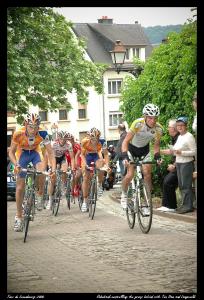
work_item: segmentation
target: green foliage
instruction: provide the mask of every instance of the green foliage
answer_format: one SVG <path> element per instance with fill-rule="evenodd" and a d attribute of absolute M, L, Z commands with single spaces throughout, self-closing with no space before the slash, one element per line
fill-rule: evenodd
<path fill-rule="evenodd" d="M 144 69 L 138 78 L 126 78 L 121 90 L 120 107 L 124 114 L 124 118 L 129 125 L 137 118 L 141 117 L 143 108 L 146 103 L 153 103 L 159 106 L 160 110 L 159 123 L 163 126 L 165 131 L 161 143 L 161 147 L 164 147 L 169 141 L 169 137 L 167 131 L 167 126 L 169 119 L 173 118 L 174 119 L 181 115 L 186 115 L 189 119 L 189 131 L 192 132 L 192 124 L 195 113 L 192 104 L 192 100 L 194 93 L 197 88 L 197 22 L 190 21 L 189 23 L 184 25 L 180 33 L 172 33 L 168 35 L 167 43 L 162 44 L 153 50 L 152 54 L 145 63 Z"/>
<path fill-rule="evenodd" d="M 172 32 L 177 32 L 177 33 L 181 32 L 182 28 L 183 25 L 182 25 L 178 24 L 180 25 L 175 25 L 159 26 L 161 25 L 147 27 L 143 27 L 143 29 L 151 44 L 160 44 L 162 41 L 162 39 L 166 38 L 169 33 Z"/>
<path fill-rule="evenodd" d="M 102 93 L 103 89 L 102 73 L 105 69 L 104 65 L 96 65 L 84 59 L 84 49 L 85 45 L 83 41 L 78 41 L 73 35 L 71 31 L 72 23 L 66 21 L 64 17 L 54 12 L 51 8 L 35 7 L 9 7 L 7 11 L 8 66 L 8 110 L 15 113 L 19 119 L 22 115 L 26 113 L 30 104 L 37 105 L 42 109 L 51 111 L 63 106 L 70 111 L 71 106 L 67 98 L 67 92 L 71 92 L 74 90 L 77 92 L 78 100 L 83 103 L 87 100 L 87 93 L 86 88 L 93 85 L 98 93 Z"/>

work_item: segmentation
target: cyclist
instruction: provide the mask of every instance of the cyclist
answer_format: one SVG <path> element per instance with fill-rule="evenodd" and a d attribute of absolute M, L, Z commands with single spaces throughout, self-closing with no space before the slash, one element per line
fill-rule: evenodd
<path fill-rule="evenodd" d="M 58 131 L 57 134 L 57 140 L 53 143 L 52 147 L 56 161 L 57 166 L 59 163 L 61 171 L 67 172 L 68 166 L 68 164 L 66 160 L 65 153 L 68 151 L 70 155 L 71 159 L 71 167 L 73 171 L 75 167 L 73 149 L 71 144 L 68 140 L 70 136 L 69 132 L 63 131 Z M 51 184 L 49 186 L 49 195 L 53 195 L 51 196 L 49 196 L 49 200 L 46 207 L 48 209 L 50 209 L 52 205 L 53 196 L 54 187 L 56 179 L 56 177 L 51 180 Z M 66 173 L 62 174 L 62 180 L 64 184 L 64 188 L 66 185 Z"/>
<path fill-rule="evenodd" d="M 14 132 L 9 153 L 10 160 L 14 163 L 15 167 L 15 173 L 17 174 L 16 191 L 16 204 L 17 212 L 15 218 L 14 231 L 18 232 L 23 230 L 22 213 L 22 206 L 23 198 L 25 187 L 25 178 L 26 174 L 25 172 L 21 172 L 21 168 L 27 168 L 28 164 L 31 163 L 35 166 L 38 171 L 44 171 L 43 157 L 41 149 L 40 144 L 43 140 L 45 146 L 51 163 L 52 169 L 51 176 L 55 170 L 55 160 L 47 131 L 43 130 L 39 127 L 41 119 L 39 115 L 35 113 L 28 113 L 24 120 L 24 125 L 25 126 Z M 38 210 L 42 209 L 42 195 L 37 194 L 37 198 Z M 41 191 L 43 190 L 41 187 Z"/>
<path fill-rule="evenodd" d="M 126 136 L 122 144 L 122 157 L 124 165 L 127 167 L 127 173 L 123 179 L 122 182 L 121 207 L 125 209 L 127 208 L 127 193 L 128 187 L 134 175 L 134 165 L 127 163 L 134 157 L 138 157 L 145 156 L 145 162 L 151 161 L 149 141 L 154 140 L 154 159 L 158 161 L 160 160 L 160 141 L 163 131 L 163 127 L 157 122 L 157 118 L 160 113 L 159 107 L 154 104 L 146 104 L 143 109 L 143 117 L 135 120 L 130 127 L 129 131 Z M 148 186 L 150 190 L 152 190 L 151 173 L 152 168 L 151 164 L 143 164 L 142 168 L 144 176 L 144 180 Z"/>
<path fill-rule="evenodd" d="M 69 138 L 68 139 L 71 144 L 72 144 L 74 155 L 75 164 L 75 168 L 76 172 L 75 171 L 74 177 L 72 191 L 72 196 L 78 196 L 79 194 L 79 182 L 81 175 L 82 177 L 81 164 L 81 147 L 79 143 L 75 142 L 74 137 L 72 134 L 69 134 Z M 65 154 L 68 164 L 71 164 L 71 158 L 69 152 L 66 152 Z"/>
<path fill-rule="evenodd" d="M 83 181 L 82 185 L 83 197 L 82 212 L 86 212 L 87 210 L 87 205 L 89 188 L 90 178 L 90 173 L 86 168 L 87 164 L 89 167 L 91 162 L 95 162 L 97 168 L 101 168 L 102 167 L 106 164 L 107 167 L 107 156 L 105 144 L 105 140 L 103 139 L 102 138 L 100 142 L 100 137 L 101 133 L 100 132 L 97 128 L 93 127 L 88 133 L 87 131 L 87 135 L 81 142 L 81 151 L 82 167 Z M 98 190 L 98 197 L 102 196 L 103 191 L 102 184 L 104 175 L 104 171 L 99 171 L 98 176 L 98 183 L 99 181 Z M 103 156 L 102 151 L 103 153 L 104 151 L 104 159 Z M 104 144 L 104 146 L 101 145 Z"/>

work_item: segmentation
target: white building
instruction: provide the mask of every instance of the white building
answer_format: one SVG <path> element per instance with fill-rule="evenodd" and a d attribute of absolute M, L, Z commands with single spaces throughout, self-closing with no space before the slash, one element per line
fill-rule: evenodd
<path fill-rule="evenodd" d="M 112 19 L 103 16 L 97 23 L 76 23 L 73 27 L 73 31 L 77 38 L 82 36 L 87 40 L 86 59 L 99 63 L 105 63 L 109 66 L 103 75 L 104 91 L 104 95 L 99 95 L 91 86 L 88 90 L 89 92 L 88 103 L 84 105 L 77 101 L 77 97 L 75 93 L 69 94 L 69 100 L 73 109 L 68 112 L 62 107 L 56 112 L 40 111 L 38 107 L 31 106 L 28 110 L 37 112 L 41 115 L 42 123 L 47 130 L 49 134 L 53 134 L 51 128 L 56 123 L 59 129 L 65 129 L 74 135 L 79 141 L 91 127 L 97 127 L 101 132 L 103 137 L 107 140 L 108 144 L 116 144 L 119 137 L 117 128 L 118 124 L 124 122 L 122 113 L 119 108 L 120 88 L 125 76 L 134 76 L 136 71 L 132 63 L 133 56 L 136 56 L 143 61 L 149 56 L 152 48 L 140 24 L 136 22 L 133 24 L 114 24 Z M 120 40 L 126 48 L 126 55 L 124 64 L 119 75 L 116 71 L 112 62 L 110 51 L 113 50 L 116 40 Z M 7 143 L 9 144 L 13 131 L 17 129 L 20 125 L 16 124 L 15 116 L 8 115 Z"/>

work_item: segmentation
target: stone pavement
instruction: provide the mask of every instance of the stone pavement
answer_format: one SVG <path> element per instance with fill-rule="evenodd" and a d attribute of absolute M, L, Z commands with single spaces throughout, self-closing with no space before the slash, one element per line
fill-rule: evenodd
<path fill-rule="evenodd" d="M 87 213 L 80 213 L 77 203 L 72 205 L 71 210 L 67 209 L 65 201 L 61 203 L 58 216 L 52 216 L 50 211 L 45 210 L 37 213 L 34 222 L 31 222 L 26 243 L 23 243 L 23 233 L 17 233 L 13 231 L 13 224 L 15 212 L 15 202 L 8 202 L 8 293 L 133 293 L 196 293 L 197 289 L 197 231 L 196 224 L 154 215 L 152 227 L 148 234 L 142 234 L 136 221 L 134 229 L 129 229 L 124 211 L 120 208 L 120 204 L 110 198 L 116 189 L 111 191 L 105 191 L 103 196 L 97 203 L 96 213 L 93 221 L 89 219 Z"/>

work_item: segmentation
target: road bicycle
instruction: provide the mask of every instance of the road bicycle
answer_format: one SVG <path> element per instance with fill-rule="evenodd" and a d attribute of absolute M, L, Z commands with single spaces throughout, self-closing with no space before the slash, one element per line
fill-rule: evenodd
<path fill-rule="evenodd" d="M 45 179 L 43 193 L 42 203 L 45 210 L 46 208 L 46 206 L 49 200 L 48 186 L 49 186 L 50 181 L 50 177 L 51 176 L 47 175 L 46 174 Z"/>
<path fill-rule="evenodd" d="M 90 168 L 89 166 L 86 166 L 86 169 L 90 171 L 91 176 L 91 180 L 90 185 L 88 199 L 88 207 L 89 217 L 92 221 L 93 219 L 95 214 L 97 197 L 98 176 L 98 171 L 107 171 L 107 169 L 102 167 L 103 168 L 96 168 L 96 166 L 94 162 L 91 162 L 90 164 Z"/>
<path fill-rule="evenodd" d="M 81 176 L 79 180 L 78 186 L 79 184 L 79 189 L 78 202 L 79 208 L 81 211 L 81 209 L 83 202 L 83 198 L 82 185 L 83 177 Z"/>
<path fill-rule="evenodd" d="M 66 183 L 66 191 L 65 195 L 67 203 L 67 208 L 68 206 L 69 210 L 71 205 L 70 205 L 72 201 L 75 203 L 74 196 L 73 198 L 72 193 L 73 177 L 74 175 L 72 170 L 70 169 L 72 168 L 68 168 L 68 171 L 66 172 L 67 176 Z"/>
<path fill-rule="evenodd" d="M 128 224 L 131 229 L 133 229 L 135 225 L 136 214 L 137 214 L 139 226 L 143 233 L 148 233 L 151 228 L 152 223 L 153 211 L 153 205 L 152 200 L 151 193 L 148 186 L 144 181 L 142 170 L 142 164 L 149 164 L 155 162 L 144 162 L 144 157 L 138 157 L 133 159 L 135 160 L 129 163 L 135 165 L 135 173 L 133 178 L 128 188 L 128 193 L 127 191 L 128 199 L 126 213 Z"/>
<path fill-rule="evenodd" d="M 70 169 L 69 168 L 67 172 L 60 170 L 60 166 L 61 165 L 57 164 L 56 173 L 56 183 L 54 187 L 54 191 L 53 193 L 54 195 L 52 203 L 52 214 L 55 216 L 57 216 L 59 209 L 60 203 L 62 196 L 62 189 L 64 186 L 63 182 L 62 181 L 62 174 L 66 174 L 67 175 L 66 184 L 66 191 L 65 195 L 67 203 L 67 206 L 70 210 L 70 204 L 72 200 L 72 187 L 73 175 L 73 171 Z"/>
<path fill-rule="evenodd" d="M 42 172 L 38 171 L 33 167 L 31 168 L 21 168 L 21 172 L 26 172 L 25 183 L 25 190 L 23 202 L 23 217 L 24 237 L 24 243 L 26 242 L 29 226 L 30 221 L 34 221 L 35 210 L 36 206 L 35 194 L 37 189 L 36 188 L 36 176 L 39 175 L 47 175 L 50 173 L 46 172 Z"/>

